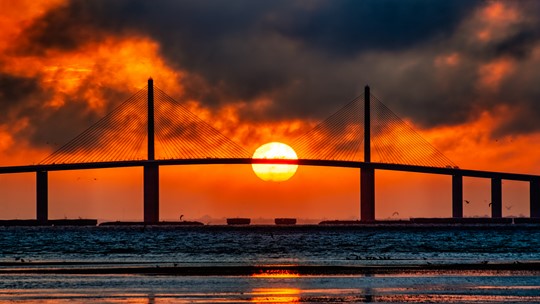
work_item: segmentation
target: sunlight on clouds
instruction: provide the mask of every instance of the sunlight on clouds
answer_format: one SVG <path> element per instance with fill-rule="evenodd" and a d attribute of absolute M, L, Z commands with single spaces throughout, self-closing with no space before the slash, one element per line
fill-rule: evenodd
<path fill-rule="evenodd" d="M 499 1 L 488 4 L 478 12 L 477 17 L 480 21 L 479 27 L 476 32 L 477 39 L 482 42 L 487 42 L 491 40 L 500 38 L 500 36 L 505 35 L 508 30 L 511 30 L 510 26 L 515 23 L 519 22 L 521 17 L 519 11 L 509 5 Z"/>
<path fill-rule="evenodd" d="M 454 53 L 447 54 L 438 56 L 435 58 L 434 63 L 436 67 L 452 67 L 457 66 L 460 62 L 460 56 L 458 53 L 454 52 Z"/>
<path fill-rule="evenodd" d="M 480 89 L 484 89 L 493 91 L 497 91 L 499 88 L 501 83 L 506 77 L 510 76 L 514 69 L 514 62 L 511 60 L 506 58 L 502 58 L 480 66 L 478 71 L 479 75 L 478 85 Z"/>
<path fill-rule="evenodd" d="M 2 13 L 2 18 L 0 18 L 0 52 L 4 51 L 8 47 L 12 46 L 13 42 L 24 28 L 28 25 L 35 19 L 43 15 L 48 11 L 65 3 L 67 0 L 42 0 L 38 1 L 32 0 L 22 0 L 12 1 L 6 0 L 4 1 L 0 1 L 0 10 Z"/>

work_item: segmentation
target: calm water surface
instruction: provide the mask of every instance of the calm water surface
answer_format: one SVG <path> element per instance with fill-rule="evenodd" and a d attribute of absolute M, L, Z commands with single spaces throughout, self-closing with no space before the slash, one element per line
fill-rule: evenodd
<path fill-rule="evenodd" d="M 531 270 L 507 271 L 451 271 L 445 270 L 419 273 L 363 274 L 327 274 L 299 275 L 293 272 L 274 272 L 257 275 L 229 275 L 191 276 L 168 274 L 119 273 L 85 273 L 85 269 L 124 267 L 199 267 L 267 265 L 349 266 L 397 267 L 402 266 L 444 264 L 520 264 L 540 262 L 540 228 L 535 226 L 420 227 L 335 227 L 305 226 L 284 227 L 264 226 L 238 227 L 208 226 L 204 227 L 49 227 L 32 228 L 12 227 L 0 228 L 0 301 L 35 303 L 83 302 L 92 303 L 197 303 L 242 302 L 449 302 L 457 303 L 540 302 L 540 272 Z M 77 269 L 71 274 L 27 272 L 28 269 Z"/>

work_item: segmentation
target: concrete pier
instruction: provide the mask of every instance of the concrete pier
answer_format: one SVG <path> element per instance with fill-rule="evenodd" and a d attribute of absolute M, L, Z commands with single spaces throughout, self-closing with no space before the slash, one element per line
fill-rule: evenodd
<path fill-rule="evenodd" d="M 501 178 L 491 178 L 491 204 L 492 218 L 501 218 L 502 216 L 502 182 Z"/>
<path fill-rule="evenodd" d="M 145 165 L 144 168 L 144 223 L 155 223 L 159 222 L 159 167 L 156 165 Z"/>
<path fill-rule="evenodd" d="M 360 194 L 361 204 L 360 208 L 361 218 L 360 216 L 361 221 L 375 221 L 375 170 L 371 168 L 366 168 L 361 170 L 361 174 L 360 178 L 361 184 Z"/>
<path fill-rule="evenodd" d="M 36 220 L 44 222 L 48 220 L 48 171 L 37 171 L 36 174 Z"/>
<path fill-rule="evenodd" d="M 459 175 L 453 175 L 452 178 L 452 217 L 455 218 L 463 218 L 463 176 Z"/>
<path fill-rule="evenodd" d="M 540 218 L 540 176 L 539 178 L 535 178 L 531 179 L 529 183 L 530 187 L 530 217 L 533 218 Z"/>

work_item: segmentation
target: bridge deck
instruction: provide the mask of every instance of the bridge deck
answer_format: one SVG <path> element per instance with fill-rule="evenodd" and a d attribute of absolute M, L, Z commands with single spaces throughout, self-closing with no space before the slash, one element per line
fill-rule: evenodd
<path fill-rule="evenodd" d="M 146 160 L 122 161 L 69 164 L 34 165 L 18 166 L 10 166 L 0 167 L 0 174 L 19 173 L 25 173 L 43 171 L 57 171 L 91 169 L 117 168 L 130 167 L 140 167 L 150 164 L 156 164 L 160 166 L 179 165 L 209 165 L 224 164 L 228 165 L 237 164 L 294 164 L 305 166 L 337 167 L 344 168 L 372 168 L 378 170 L 396 171 L 448 175 L 457 175 L 467 177 L 492 178 L 497 178 L 505 180 L 528 181 L 539 179 L 537 175 L 477 170 L 454 168 L 444 168 L 383 163 L 352 161 L 328 160 L 300 159 L 296 160 L 278 159 L 228 158 L 205 158 L 201 159 L 181 159 L 159 160 L 150 161 Z"/>

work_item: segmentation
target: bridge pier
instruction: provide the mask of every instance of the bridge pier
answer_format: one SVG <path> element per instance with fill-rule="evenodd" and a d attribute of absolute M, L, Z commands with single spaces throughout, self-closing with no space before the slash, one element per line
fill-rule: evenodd
<path fill-rule="evenodd" d="M 360 209 L 360 220 L 364 222 L 375 221 L 375 170 L 372 168 L 362 168 L 360 174 L 361 172 L 360 180 L 361 184 L 360 195 L 361 202 Z"/>
<path fill-rule="evenodd" d="M 533 218 L 540 218 L 540 178 L 534 178 L 530 180 L 530 217 Z"/>
<path fill-rule="evenodd" d="M 36 219 L 39 221 L 48 221 L 48 171 L 37 171 L 36 174 Z"/>
<path fill-rule="evenodd" d="M 452 178 L 452 217 L 455 218 L 462 218 L 463 216 L 463 176 L 461 175 L 453 175 Z"/>
<path fill-rule="evenodd" d="M 144 223 L 155 223 L 159 222 L 159 166 L 155 164 L 144 165 Z"/>
<path fill-rule="evenodd" d="M 502 216 L 502 182 L 501 178 L 496 177 L 491 179 L 491 208 L 492 218 L 501 218 Z"/>

